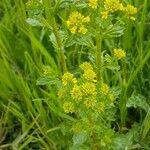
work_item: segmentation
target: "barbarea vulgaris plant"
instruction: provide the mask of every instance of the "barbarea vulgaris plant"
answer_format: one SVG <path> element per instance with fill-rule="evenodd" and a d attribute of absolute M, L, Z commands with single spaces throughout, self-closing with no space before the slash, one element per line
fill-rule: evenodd
<path fill-rule="evenodd" d="M 78 73 L 67 72 L 63 74 L 60 87 L 58 93 L 59 100 L 61 104 L 62 111 L 68 115 L 72 116 L 75 120 L 69 124 L 70 130 L 73 136 L 73 144 L 72 148 L 76 148 L 78 143 L 82 148 L 83 145 L 97 149 L 106 148 L 110 149 L 114 149 L 115 141 L 115 132 L 112 126 L 112 121 L 115 120 L 117 108 L 121 100 L 118 101 L 119 95 L 122 87 L 122 83 L 117 85 L 112 85 L 111 81 L 106 80 L 105 74 L 107 69 L 118 72 L 121 68 L 126 62 L 126 56 L 127 58 L 126 50 L 122 49 L 119 44 L 115 47 L 114 47 L 109 51 L 103 49 L 103 41 L 122 36 L 125 28 L 125 24 L 124 19 L 130 21 L 135 20 L 135 16 L 137 12 L 137 8 L 131 5 L 119 0 L 89 0 L 85 3 L 81 3 L 84 9 L 79 7 L 80 1 L 77 2 L 78 6 L 70 12 L 66 21 L 66 29 L 71 37 L 75 37 L 75 41 L 70 41 L 70 42 L 86 46 L 94 51 L 91 55 L 93 56 L 92 63 L 86 62 L 77 65 L 79 65 Z M 84 141 L 75 141 L 76 138 L 84 138 Z M 118 92 L 115 87 L 119 87 L 120 89 Z M 125 77 L 121 74 L 123 79 Z"/>
<path fill-rule="evenodd" d="M 136 19 L 137 8 L 121 0 L 94 0 L 80 1 L 70 1 L 69 6 L 64 3 L 60 8 L 66 8 L 67 12 L 66 14 L 60 14 L 56 17 L 60 22 L 62 21 L 63 26 L 55 26 L 52 28 L 51 32 L 56 31 L 50 37 L 53 44 L 57 51 L 58 57 L 63 56 L 63 60 L 60 61 L 60 67 L 63 71 L 61 73 L 61 80 L 59 80 L 57 96 L 58 96 L 59 102 L 58 107 L 60 107 L 60 115 L 64 117 L 64 125 L 67 130 L 64 134 L 68 134 L 70 139 L 72 136 L 72 141 L 69 146 L 73 149 L 84 149 L 84 147 L 88 149 L 115 149 L 117 138 L 116 140 L 116 134 L 118 134 L 115 130 L 121 131 L 120 130 L 124 123 L 124 115 L 126 111 L 124 99 L 124 93 L 123 93 L 126 76 L 124 69 L 126 64 L 128 53 L 118 41 L 118 40 L 124 33 L 126 22 L 132 22 Z M 44 76 L 52 74 L 47 67 L 44 70 Z M 113 123 L 118 119 L 118 117 L 121 121 L 121 127 Z M 65 69 L 61 68 L 61 62 L 66 63 Z M 117 113 L 119 109 L 123 110 L 120 114 L 120 119 Z M 73 61 L 77 68 L 73 71 L 74 67 L 71 66 Z M 111 44 L 114 39 L 114 43 L 112 46 Z M 71 56 L 68 59 L 67 55 Z M 55 22 L 52 23 L 56 25 Z"/>

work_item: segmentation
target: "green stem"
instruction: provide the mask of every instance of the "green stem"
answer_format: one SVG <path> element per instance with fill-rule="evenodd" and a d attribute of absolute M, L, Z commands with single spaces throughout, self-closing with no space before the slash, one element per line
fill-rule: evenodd
<path fill-rule="evenodd" d="M 102 78 L 102 73 L 101 75 L 102 71 L 102 65 L 101 56 L 101 52 L 102 38 L 101 39 L 100 34 L 97 34 L 96 37 L 96 60 L 97 74 L 97 79 L 99 82 Z"/>
<path fill-rule="evenodd" d="M 122 76 L 123 78 L 121 84 L 122 89 L 120 99 L 120 106 L 119 104 L 120 109 L 121 123 L 121 131 L 122 129 L 125 125 L 127 112 L 126 105 L 127 100 L 127 96 L 126 81 L 127 74 L 126 71 L 126 65 L 125 60 L 123 60 L 121 61 L 122 71 Z"/>
<path fill-rule="evenodd" d="M 46 16 L 50 25 L 51 25 L 53 32 L 55 36 L 58 48 L 57 52 L 58 54 L 58 58 L 59 64 L 58 64 L 61 69 L 62 73 L 66 72 L 67 70 L 66 62 L 65 58 L 64 49 L 62 42 L 62 40 L 59 32 L 57 22 L 56 24 L 55 16 L 52 4 L 52 1 L 48 0 L 44 0 L 45 8 Z"/>

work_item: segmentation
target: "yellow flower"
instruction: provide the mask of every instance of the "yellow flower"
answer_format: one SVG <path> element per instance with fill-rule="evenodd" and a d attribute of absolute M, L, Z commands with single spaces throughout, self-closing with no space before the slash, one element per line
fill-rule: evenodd
<path fill-rule="evenodd" d="M 120 11 L 124 11 L 125 9 L 125 8 L 121 2 L 119 5 L 119 9 Z"/>
<path fill-rule="evenodd" d="M 73 84 L 77 83 L 76 77 L 75 79 L 73 76 L 74 75 L 68 72 L 66 72 L 62 77 L 62 82 L 64 86 L 70 83 L 74 83 Z"/>
<path fill-rule="evenodd" d="M 96 95 L 97 94 L 96 91 L 96 87 L 94 83 L 91 83 L 88 82 L 84 83 L 81 87 L 81 89 L 82 91 L 85 96 L 90 95 Z"/>
<path fill-rule="evenodd" d="M 96 82 L 96 78 L 95 80 L 96 77 L 96 73 L 92 70 L 90 69 L 88 69 L 84 71 L 83 77 L 87 80 L 92 82 Z"/>
<path fill-rule="evenodd" d="M 102 84 L 100 89 L 103 94 L 106 95 L 108 94 L 110 89 L 108 85 L 104 83 Z"/>
<path fill-rule="evenodd" d="M 105 9 L 110 12 L 114 12 L 119 10 L 120 6 L 120 4 L 119 0 L 105 0 L 104 3 Z"/>
<path fill-rule="evenodd" d="M 66 94 L 66 90 L 63 88 L 61 88 L 58 92 L 58 97 L 61 98 L 65 96 Z"/>
<path fill-rule="evenodd" d="M 126 15 L 130 18 L 128 19 L 135 20 L 135 17 L 131 16 L 134 15 L 137 13 L 137 8 L 131 5 L 127 5 L 125 8 L 125 11 Z"/>
<path fill-rule="evenodd" d="M 84 17 L 82 21 L 84 23 L 86 23 L 90 21 L 90 17 L 88 16 L 86 17 Z"/>
<path fill-rule="evenodd" d="M 74 110 L 74 106 L 73 103 L 69 102 L 65 102 L 63 105 L 64 112 L 68 113 L 72 113 L 76 110 Z"/>
<path fill-rule="evenodd" d="M 115 98 L 113 94 L 109 94 L 108 96 L 111 102 L 112 102 L 116 99 Z"/>
<path fill-rule="evenodd" d="M 85 24 L 89 22 L 90 21 L 90 17 L 89 16 L 85 17 L 80 13 L 76 11 L 74 12 L 72 12 L 69 17 L 69 18 L 66 22 L 66 23 L 68 27 L 71 32 L 71 33 L 75 34 L 76 33 L 80 33 L 84 34 L 88 31 L 87 30 L 85 26 Z"/>
<path fill-rule="evenodd" d="M 84 34 L 88 31 L 87 30 L 83 25 L 79 28 L 78 32 Z"/>
<path fill-rule="evenodd" d="M 84 63 L 80 65 L 80 68 L 85 71 L 91 69 L 89 70 L 93 70 L 93 69 L 90 63 L 86 62 L 84 62 Z"/>
<path fill-rule="evenodd" d="M 88 108 L 94 108 L 96 104 L 96 97 L 90 97 L 88 98 L 84 101 L 84 105 Z"/>
<path fill-rule="evenodd" d="M 82 124 L 81 123 L 77 123 L 73 125 L 72 128 L 73 132 L 77 133 L 81 132 L 82 128 Z"/>
<path fill-rule="evenodd" d="M 114 51 L 114 55 L 117 59 L 121 60 L 119 59 L 122 59 L 126 57 L 126 52 L 124 50 L 120 49 L 115 49 L 112 51 Z"/>
<path fill-rule="evenodd" d="M 105 108 L 105 106 L 104 102 L 99 102 L 97 106 L 97 109 L 99 113 L 104 112 Z"/>
<path fill-rule="evenodd" d="M 88 3 L 89 7 L 94 8 L 92 9 L 96 9 L 98 4 L 98 0 L 88 0 Z"/>
<path fill-rule="evenodd" d="M 102 19 L 107 19 L 108 17 L 108 11 L 103 11 L 102 13 L 101 11 Z"/>
<path fill-rule="evenodd" d="M 82 93 L 80 87 L 81 86 L 75 85 L 74 85 L 73 89 L 71 91 L 71 95 L 73 99 L 80 100 L 82 99 Z"/>
<path fill-rule="evenodd" d="M 48 75 L 51 74 L 51 68 L 48 66 L 44 66 L 43 69 L 43 73 L 44 75 Z"/>

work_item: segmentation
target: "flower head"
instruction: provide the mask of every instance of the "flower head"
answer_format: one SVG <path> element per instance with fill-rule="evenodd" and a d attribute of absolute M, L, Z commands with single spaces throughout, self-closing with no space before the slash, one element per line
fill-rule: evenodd
<path fill-rule="evenodd" d="M 86 80 L 93 82 L 97 82 L 96 81 L 95 77 L 96 79 L 96 74 L 93 70 L 89 69 L 87 70 L 85 70 L 83 76 Z"/>
<path fill-rule="evenodd" d="M 84 101 L 84 105 L 88 108 L 94 108 L 96 104 L 96 97 L 90 97 L 88 98 Z"/>
<path fill-rule="evenodd" d="M 110 12 L 114 12 L 119 10 L 120 6 L 120 4 L 119 0 L 105 0 L 104 3 L 105 9 Z"/>
<path fill-rule="evenodd" d="M 90 21 L 90 17 L 89 16 L 85 17 L 80 13 L 76 11 L 74 12 L 72 12 L 69 17 L 69 18 L 66 22 L 68 27 L 71 32 L 71 33 L 75 34 L 76 33 L 80 33 L 84 34 L 88 31 L 87 30 L 85 26 L 87 22 L 88 23 Z"/>
<path fill-rule="evenodd" d="M 113 102 L 115 99 L 114 95 L 110 93 L 108 96 L 111 102 Z"/>
<path fill-rule="evenodd" d="M 85 71 L 89 69 L 92 70 L 93 69 L 91 64 L 87 62 L 85 62 L 81 64 L 80 67 L 83 71 Z"/>
<path fill-rule="evenodd" d="M 120 49 L 114 49 L 113 52 L 114 50 L 114 55 L 118 60 L 122 59 L 126 57 L 126 52 L 124 50 Z"/>
<path fill-rule="evenodd" d="M 99 102 L 97 106 L 97 109 L 99 113 L 104 112 L 105 106 L 104 102 Z"/>
<path fill-rule="evenodd" d="M 66 72 L 62 77 L 62 82 L 64 86 L 70 83 L 74 83 L 73 84 L 77 83 L 76 77 L 75 79 L 73 75 L 74 74 L 72 74 L 68 72 Z"/>
<path fill-rule="evenodd" d="M 91 83 L 88 82 L 84 83 L 81 87 L 81 89 L 82 91 L 85 96 L 90 95 L 96 95 L 97 94 L 96 91 L 96 87 L 94 83 Z"/>
<path fill-rule="evenodd" d="M 74 106 L 73 103 L 69 102 L 65 102 L 63 105 L 64 112 L 68 113 L 72 113 L 76 110 L 74 110 Z"/>
<path fill-rule="evenodd" d="M 104 83 L 102 84 L 100 89 L 103 94 L 106 95 L 108 94 L 110 89 L 108 85 Z"/>
<path fill-rule="evenodd" d="M 43 73 L 45 76 L 51 74 L 52 72 L 51 68 L 48 66 L 44 66 L 43 69 Z"/>
<path fill-rule="evenodd" d="M 102 13 L 101 11 L 102 19 L 107 19 L 108 17 L 108 13 L 110 12 L 106 11 L 103 11 Z"/>
<path fill-rule="evenodd" d="M 96 9 L 98 4 L 98 0 L 88 0 L 88 3 L 89 7 L 94 8 L 92 9 Z"/>
<path fill-rule="evenodd" d="M 83 95 L 81 89 L 79 88 L 81 87 L 75 84 L 72 90 L 71 91 L 71 95 L 73 99 L 77 100 L 81 100 Z"/>
<path fill-rule="evenodd" d="M 137 8 L 133 6 L 128 4 L 125 8 L 124 10 L 126 14 L 129 18 L 129 19 L 134 20 L 135 20 L 135 17 L 132 16 L 135 15 L 137 12 Z"/>

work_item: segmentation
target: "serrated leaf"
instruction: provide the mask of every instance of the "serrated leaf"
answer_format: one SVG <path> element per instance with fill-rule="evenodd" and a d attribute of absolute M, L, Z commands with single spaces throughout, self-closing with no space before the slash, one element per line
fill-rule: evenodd
<path fill-rule="evenodd" d="M 116 25 L 110 25 L 104 33 L 103 36 L 104 34 L 104 38 L 108 38 L 119 37 L 123 35 L 124 33 L 124 27 L 123 27 Z"/>
<path fill-rule="evenodd" d="M 34 26 L 42 26 L 42 25 L 39 20 L 31 18 L 27 18 L 26 21 L 29 25 Z"/>
<path fill-rule="evenodd" d="M 38 79 L 36 84 L 39 85 L 48 85 L 46 84 L 55 85 L 59 85 L 60 83 L 60 81 L 58 79 L 49 77 L 42 77 Z"/>
<path fill-rule="evenodd" d="M 82 132 L 80 133 L 74 134 L 73 139 L 73 145 L 82 145 L 87 139 L 87 133 L 86 132 Z"/>
<path fill-rule="evenodd" d="M 149 105 L 146 101 L 145 97 L 139 94 L 135 95 L 136 94 L 133 95 L 128 99 L 126 107 L 127 106 L 128 107 L 132 107 L 137 108 L 138 107 L 146 111 L 147 112 L 149 108 Z"/>

